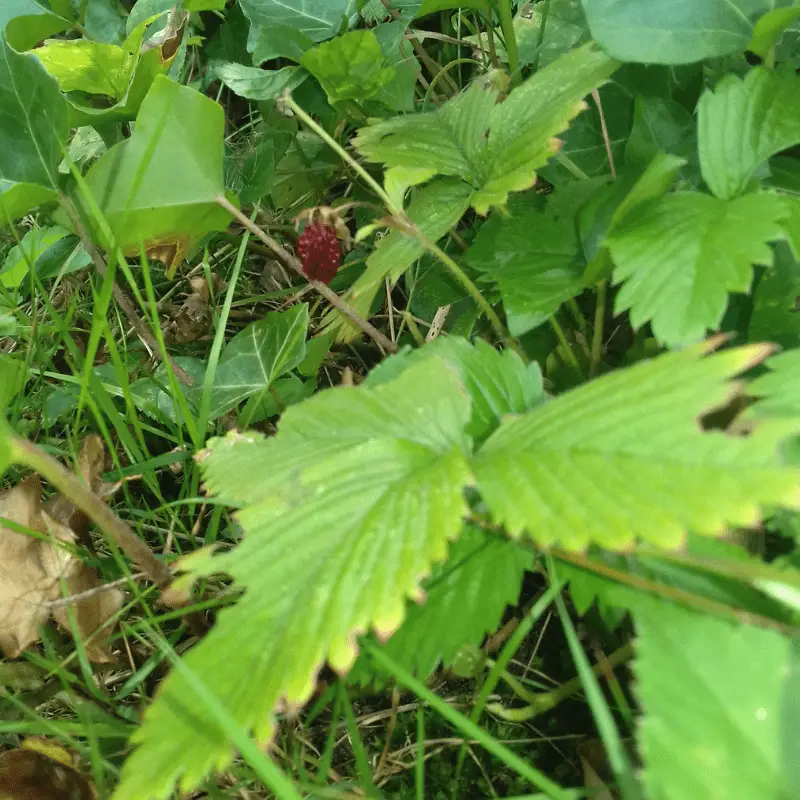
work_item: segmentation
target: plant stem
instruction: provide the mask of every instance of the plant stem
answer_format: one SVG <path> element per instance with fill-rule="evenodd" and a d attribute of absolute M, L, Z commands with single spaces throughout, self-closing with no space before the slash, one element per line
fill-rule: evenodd
<path fill-rule="evenodd" d="M 532 69 L 535 73 L 539 68 L 540 56 L 542 47 L 550 9 L 550 0 L 545 0 L 543 6 L 541 13 L 541 18 L 537 40 L 534 60 L 532 64 Z"/>
<path fill-rule="evenodd" d="M 357 160 L 352 157 L 346 150 L 317 123 L 295 102 L 290 93 L 286 92 L 283 97 L 285 103 L 301 121 L 326 143 L 345 161 L 351 166 L 354 170 L 373 190 L 380 198 L 390 213 L 396 216 L 402 216 L 402 209 L 398 209 L 385 191 Z"/>
<path fill-rule="evenodd" d="M 428 101 L 436 84 L 440 78 L 444 77 L 451 68 L 463 64 L 470 63 L 475 64 L 480 67 L 480 63 L 474 59 L 465 57 L 463 58 L 458 58 L 448 63 L 431 81 L 426 91 L 423 101 L 422 108 L 422 113 L 427 110 Z"/>
<path fill-rule="evenodd" d="M 581 180 L 588 180 L 589 176 L 576 164 L 568 156 L 561 152 L 557 152 L 554 157 L 555 157 L 556 161 L 575 177 Z"/>
<path fill-rule="evenodd" d="M 217 203 L 232 215 L 236 220 L 264 243 L 283 263 L 308 282 L 308 284 L 357 327 L 369 336 L 384 350 L 392 353 L 397 352 L 397 345 L 361 316 L 325 284 L 319 281 L 309 279 L 303 271 L 301 262 L 267 234 L 223 196 L 217 196 Z"/>
<path fill-rule="evenodd" d="M 153 552 L 133 531 L 129 526 L 114 513 L 102 499 L 88 489 L 80 479 L 54 458 L 36 445 L 20 437 L 12 436 L 10 440 L 13 461 L 29 468 L 40 474 L 68 500 L 87 515 L 120 549 L 134 561 L 159 588 L 166 588 L 172 582 L 172 575 L 168 567 L 157 560 Z"/>
<path fill-rule="evenodd" d="M 591 358 L 589 372 L 590 378 L 595 376 L 599 367 L 602 357 L 602 353 L 604 330 L 604 322 L 607 294 L 607 282 L 605 280 L 598 282 L 596 288 L 596 304 L 593 335 L 591 349 Z"/>
<path fill-rule="evenodd" d="M 497 7 L 498 16 L 505 41 L 505 45 L 507 54 L 512 87 L 520 82 L 521 76 L 519 61 L 519 53 L 513 23 L 513 19 L 512 4 L 511 0 L 498 0 Z"/>
<path fill-rule="evenodd" d="M 415 225 L 395 225 L 409 236 L 416 239 L 426 250 L 440 260 L 473 299 L 486 316 L 499 338 L 515 350 L 519 349 L 515 341 L 503 324 L 491 306 L 473 282 L 456 262 L 435 243 L 425 237 Z"/>
<path fill-rule="evenodd" d="M 568 364 L 570 364 L 580 378 L 584 378 L 581 368 L 560 324 L 555 315 L 551 315 L 549 321 L 558 339 L 564 353 L 564 358 Z"/>

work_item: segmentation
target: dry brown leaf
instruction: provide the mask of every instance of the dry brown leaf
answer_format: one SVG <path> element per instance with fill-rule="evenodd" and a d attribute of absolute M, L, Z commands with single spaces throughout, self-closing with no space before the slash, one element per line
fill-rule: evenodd
<path fill-rule="evenodd" d="M 69 597 L 102 586 L 94 570 L 85 565 L 75 554 L 76 532 L 72 525 L 78 526 L 80 538 L 88 537 L 85 519 L 72 503 L 61 497 L 52 499 L 42 508 L 40 479 L 34 474 L 0 498 L 0 515 L 42 536 L 25 535 L 0 524 L 0 648 L 8 658 L 15 658 L 39 638 L 39 628 L 52 616 L 67 632 L 72 633 L 67 606 L 61 605 L 52 610 L 50 603 L 62 596 L 62 583 Z M 124 598 L 123 593 L 115 589 L 95 593 L 73 605 L 76 627 L 82 640 L 86 640 L 120 608 Z M 100 485 L 105 455 L 100 437 L 90 436 L 83 441 L 79 462 L 85 482 L 95 491 Z M 98 664 L 111 661 L 105 635 L 96 637 L 86 645 L 88 658 Z"/>
<path fill-rule="evenodd" d="M 0 754 L 0 800 L 94 800 L 96 794 L 90 782 L 74 768 L 71 756 L 59 743 L 38 737 L 30 737 L 23 742 L 22 747 Z"/>
<path fill-rule="evenodd" d="M 200 339 L 209 334 L 211 328 L 212 316 L 210 305 L 212 289 L 204 276 L 193 276 L 189 281 L 191 292 L 181 306 L 170 306 L 171 313 L 166 315 L 167 321 L 164 327 L 165 334 L 170 340 L 180 344 L 189 343 Z M 211 275 L 214 296 L 218 295 L 226 286 L 225 282 L 215 274 Z"/>

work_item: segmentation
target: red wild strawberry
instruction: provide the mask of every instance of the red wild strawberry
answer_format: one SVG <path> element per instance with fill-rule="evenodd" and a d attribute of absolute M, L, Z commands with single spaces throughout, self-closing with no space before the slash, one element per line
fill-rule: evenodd
<path fill-rule="evenodd" d="M 297 250 L 305 275 L 312 280 L 319 280 L 327 285 L 333 279 L 341 263 L 342 253 L 340 244 L 333 229 L 325 224 L 315 223 L 307 225 L 300 235 L 297 244 Z"/>

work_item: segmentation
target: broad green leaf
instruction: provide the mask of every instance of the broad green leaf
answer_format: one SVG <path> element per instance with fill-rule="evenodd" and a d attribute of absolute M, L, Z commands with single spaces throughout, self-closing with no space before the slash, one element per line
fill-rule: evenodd
<path fill-rule="evenodd" d="M 625 148 L 625 160 L 630 164 L 644 164 L 651 160 L 658 152 L 664 152 L 689 160 L 696 159 L 697 143 L 696 123 L 692 115 L 683 105 L 667 98 L 652 96 L 637 95 L 635 101 L 633 126 Z"/>
<path fill-rule="evenodd" d="M 295 130 L 287 119 L 286 128 L 282 129 L 275 125 L 269 125 L 266 131 L 248 139 L 225 152 L 225 182 L 227 187 L 240 197 L 242 203 L 256 203 L 270 192 L 274 183 L 277 165 L 286 152 L 292 142 Z"/>
<path fill-rule="evenodd" d="M 194 577 L 225 571 L 245 593 L 236 604 L 221 611 L 211 632 L 185 656 L 186 664 L 214 689 L 236 722 L 266 744 L 273 730 L 273 716 L 278 706 L 296 708 L 311 697 L 317 672 L 326 660 L 337 671 L 346 673 L 357 657 L 356 635 L 371 630 L 386 638 L 402 624 L 407 598 L 421 599 L 420 578 L 447 555 L 448 542 L 459 533 L 467 507 L 462 493 L 469 480 L 464 429 L 470 417 L 469 402 L 453 372 L 430 360 L 379 387 L 336 387 L 286 410 L 276 436 L 266 439 L 252 432 L 212 441 L 201 463 L 207 489 L 222 501 L 237 505 L 244 538 L 234 549 L 215 557 L 202 550 L 184 565 Z M 134 738 L 138 747 L 124 765 L 116 800 L 166 797 L 176 785 L 189 792 L 213 769 L 224 770 L 234 756 L 213 721 L 188 713 L 194 694 L 179 672 L 169 675 Z"/>
<path fill-rule="evenodd" d="M 421 362 L 432 358 L 443 361 L 456 370 L 472 404 L 472 416 L 466 431 L 476 443 L 484 440 L 507 415 L 524 413 L 543 403 L 545 399 L 541 372 L 536 362 L 526 366 L 518 355 L 510 350 L 499 352 L 480 339 L 473 344 L 459 337 L 442 336 L 420 348 L 405 350 L 386 359 L 370 372 L 365 383 L 373 387 L 394 379 L 403 372 Z"/>
<path fill-rule="evenodd" d="M 762 418 L 796 417 L 800 412 L 800 350 L 795 349 L 783 352 L 769 358 L 766 363 L 769 371 L 752 381 L 747 388 L 747 393 L 751 396 L 759 398 L 758 402 L 747 410 L 747 417 Z"/>
<path fill-rule="evenodd" d="M 297 67 L 286 67 L 276 70 L 264 70 L 230 62 L 213 63 L 210 68 L 213 72 L 231 91 L 244 98 L 256 101 L 264 101 L 273 100 L 280 96 L 285 90 L 292 90 L 301 84 L 307 77 L 307 72 Z"/>
<path fill-rule="evenodd" d="M 66 92 L 79 91 L 89 94 L 105 95 L 119 100 L 124 94 L 129 84 L 132 73 L 139 56 L 138 46 L 134 52 L 133 49 L 81 39 L 79 40 L 53 40 L 33 51 L 51 75 L 56 78 L 62 91 Z"/>
<path fill-rule="evenodd" d="M 582 276 L 585 265 L 580 249 L 576 216 L 578 211 L 597 187 L 597 181 L 579 181 L 563 186 L 546 198 L 525 196 L 511 206 L 511 216 L 503 216 L 495 211 L 482 227 L 467 255 L 468 261 L 499 286 L 510 331 L 514 335 L 521 335 L 547 321 L 566 300 L 580 293 L 584 287 Z"/>
<path fill-rule="evenodd" d="M 59 186 L 58 166 L 62 156 L 61 148 L 69 133 L 66 104 L 55 80 L 49 76 L 35 56 L 15 52 L 0 32 L 0 227 L 25 214 L 37 206 L 54 200 Z"/>
<path fill-rule="evenodd" d="M 8 253 L 0 273 L 0 283 L 9 288 L 16 288 L 22 283 L 29 271 L 30 266 L 33 266 L 49 247 L 67 236 L 68 232 L 62 228 L 56 226 L 47 228 L 33 228 L 21 239 L 20 243 L 11 249 Z"/>
<path fill-rule="evenodd" d="M 365 316 L 369 315 L 371 305 L 377 294 L 384 286 L 387 275 L 393 284 L 424 252 L 424 248 L 417 240 L 394 229 L 383 237 L 367 260 L 367 268 L 344 296 L 348 303 Z M 423 187 L 405 211 L 410 219 L 429 240 L 437 241 L 455 226 L 467 209 L 472 189 L 468 184 L 453 179 L 441 179 Z M 333 309 L 325 318 L 327 332 L 336 331 L 338 341 L 348 341 L 361 334 L 357 328 Z"/>
<path fill-rule="evenodd" d="M 406 620 L 383 647 L 392 659 L 423 680 L 432 674 L 440 662 L 450 666 L 464 645 L 479 645 L 485 635 L 497 630 L 505 608 L 518 600 L 525 571 L 533 568 L 533 555 L 515 543 L 468 525 L 451 547 L 447 561 L 434 567 L 431 576 L 422 585 L 425 596 L 423 604 L 409 604 Z M 383 683 L 388 679 L 378 677 L 363 657 L 355 664 L 349 680 L 362 684 Z"/>
<path fill-rule="evenodd" d="M 459 177 L 476 189 L 471 203 L 479 213 L 486 213 L 491 205 L 504 205 L 509 193 L 528 188 L 534 183 L 537 170 L 559 149 L 555 138 L 584 107 L 583 97 L 603 82 L 618 65 L 590 44 L 559 58 L 512 91 L 503 103 L 496 103 L 505 87 L 506 77 L 498 71 L 479 78 L 464 92 L 435 111 L 398 117 L 361 129 L 354 143 L 366 158 L 392 166 L 434 169 L 441 174 Z"/>
<path fill-rule="evenodd" d="M 106 44 L 121 44 L 125 37 L 125 19 L 118 0 L 87 0 L 85 7 L 83 25 L 88 34 L 94 41 Z"/>
<path fill-rule="evenodd" d="M 215 419 L 255 393 L 268 390 L 276 378 L 288 372 L 298 365 L 305 356 L 308 321 L 308 305 L 303 303 L 282 312 L 268 312 L 264 318 L 249 325 L 235 336 L 225 347 L 216 370 L 211 398 L 209 419 Z M 189 397 L 198 407 L 203 385 L 191 389 Z"/>
<path fill-rule="evenodd" d="M 593 38 L 614 57 L 620 60 L 656 64 L 682 64 L 725 55 L 746 49 L 754 33 L 758 19 L 777 5 L 789 5 L 791 0 L 715 0 L 678 0 L 666 3 L 661 0 L 582 0 Z"/>
<path fill-rule="evenodd" d="M 355 11 L 355 0 L 240 0 L 241 7 L 253 26 L 282 26 L 298 30 L 316 42 L 324 41 L 336 35 L 342 27 L 346 27 L 348 19 Z"/>
<path fill-rule="evenodd" d="M 644 782 L 652 800 L 685 800 L 689 798 L 724 798 L 728 800 L 751 800 L 755 798 L 791 798 L 800 794 L 800 776 L 797 769 L 800 735 L 797 723 L 797 685 L 800 663 L 796 641 L 773 631 L 732 623 L 651 598 L 642 598 L 633 611 L 638 635 L 635 668 L 638 696 L 644 711 L 637 737 L 645 761 Z"/>
<path fill-rule="evenodd" d="M 216 198 L 224 194 L 222 162 L 223 152 L 224 113 L 218 104 L 196 91 L 159 76 L 142 104 L 133 135 L 104 154 L 87 172 L 86 181 L 109 224 L 117 245 L 128 255 L 138 256 L 142 244 L 147 252 L 158 250 L 166 253 L 167 267 L 173 269 L 181 262 L 195 242 L 209 232 L 224 229 L 231 217 L 216 204 Z M 105 246 L 109 245 L 88 213 L 94 238 Z M 76 192 L 75 202 L 83 206 L 83 199 Z"/>
<path fill-rule="evenodd" d="M 767 355 L 766 345 L 750 346 L 700 358 L 709 348 L 709 342 L 614 372 L 568 392 L 521 417 L 503 422 L 474 458 L 472 466 L 482 496 L 495 520 L 515 538 L 525 534 L 544 546 L 556 542 L 569 549 L 582 549 L 591 542 L 609 549 L 627 549 L 639 538 L 664 548 L 675 548 L 684 540 L 687 528 L 701 535 L 722 536 L 728 525 L 747 527 L 761 519 L 761 505 L 799 505 L 798 470 L 783 466 L 777 451 L 781 440 L 798 430 L 798 418 L 759 426 L 747 437 L 700 429 L 697 417 L 729 400 L 735 387 L 729 379 Z"/>
<path fill-rule="evenodd" d="M 374 33 L 368 29 L 349 32 L 318 45 L 306 52 L 299 62 L 316 77 L 325 91 L 331 104 L 349 99 L 364 100 L 371 98 L 390 82 L 395 74 L 395 68 L 386 65 L 381 47 Z"/>
<path fill-rule="evenodd" d="M 753 264 L 771 265 L 773 257 L 769 242 L 783 237 L 780 220 L 786 216 L 786 205 L 776 196 L 764 193 L 748 194 L 729 201 L 698 193 L 676 193 L 637 207 L 605 240 L 615 263 L 614 282 L 622 285 L 615 302 L 616 314 L 629 309 L 632 326 L 636 329 L 650 321 L 656 337 L 671 347 L 699 340 L 708 329 L 716 329 L 722 320 L 729 292 L 746 292 L 750 289 Z"/>
<path fill-rule="evenodd" d="M 54 11 L 46 0 L 4 0 L 0 5 L 0 34 L 4 31 L 7 42 L 16 50 L 21 51 L 34 47 L 37 43 L 72 26 L 72 21 Z"/>
<path fill-rule="evenodd" d="M 772 155 L 800 142 L 800 80 L 793 73 L 756 67 L 749 71 L 743 80 L 731 75 L 722 80 L 713 91 L 707 90 L 701 98 L 698 107 L 698 139 L 700 163 L 704 180 L 715 195 L 726 200 L 743 192 L 756 169 Z"/>
<path fill-rule="evenodd" d="M 375 26 L 373 32 L 380 46 L 387 65 L 394 69 L 394 77 L 381 88 L 373 98 L 394 111 L 412 112 L 416 109 L 414 93 L 420 69 L 411 44 L 406 38 L 407 25 L 405 20 L 396 20 Z"/>
<path fill-rule="evenodd" d="M 299 63 L 304 53 L 314 46 L 314 40 L 297 28 L 276 25 L 258 26 L 253 25 L 250 30 L 247 47 L 253 53 L 252 60 L 255 65 L 260 65 L 265 61 L 277 58 L 288 58 Z"/>
<path fill-rule="evenodd" d="M 795 308 L 797 299 L 800 295 L 800 266 L 786 243 L 779 243 L 775 249 L 774 265 L 761 276 L 752 295 L 752 311 L 747 332 L 749 342 L 767 341 L 774 342 L 785 348 L 800 346 L 800 316 Z"/>
<path fill-rule="evenodd" d="M 488 10 L 490 7 L 488 0 L 420 0 L 399 0 L 391 4 L 399 9 L 418 7 L 414 14 L 417 18 L 449 9 L 466 8 L 484 10 Z"/>

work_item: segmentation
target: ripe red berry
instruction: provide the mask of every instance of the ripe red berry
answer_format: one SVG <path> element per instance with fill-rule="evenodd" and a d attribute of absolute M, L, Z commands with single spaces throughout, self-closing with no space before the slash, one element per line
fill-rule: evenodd
<path fill-rule="evenodd" d="M 340 244 L 333 229 L 326 225 L 319 223 L 308 224 L 300 235 L 297 244 L 297 252 L 303 267 L 303 271 L 308 278 L 318 280 L 327 284 L 333 279 L 341 263 L 342 253 Z"/>

